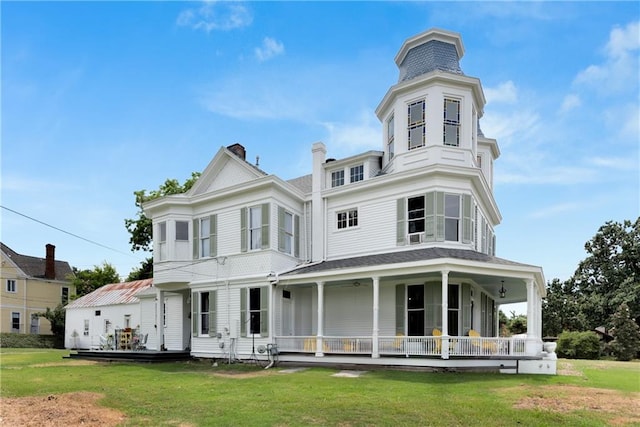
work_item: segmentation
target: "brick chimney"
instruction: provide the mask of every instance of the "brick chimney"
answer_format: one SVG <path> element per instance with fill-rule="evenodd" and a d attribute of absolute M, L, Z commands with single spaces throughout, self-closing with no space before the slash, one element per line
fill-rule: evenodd
<path fill-rule="evenodd" d="M 46 251 L 45 270 L 44 277 L 47 279 L 56 279 L 55 262 L 55 246 L 51 244 L 46 244 Z"/>
<path fill-rule="evenodd" d="M 227 147 L 227 149 L 234 153 L 235 155 L 239 157 L 243 160 L 246 160 L 246 151 L 244 147 L 240 144 L 238 142 Z"/>

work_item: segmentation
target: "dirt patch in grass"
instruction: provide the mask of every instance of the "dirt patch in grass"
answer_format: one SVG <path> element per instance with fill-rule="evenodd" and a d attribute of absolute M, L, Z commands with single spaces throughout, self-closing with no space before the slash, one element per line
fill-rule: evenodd
<path fill-rule="evenodd" d="M 558 369 L 557 374 L 559 375 L 570 376 L 583 376 L 583 373 L 577 370 L 576 369 L 572 363 L 568 362 L 559 362 L 558 365 Z"/>
<path fill-rule="evenodd" d="M 224 370 L 226 371 L 212 372 L 211 375 L 219 377 L 227 378 L 240 379 L 253 378 L 260 377 L 268 375 L 272 375 L 273 371 L 262 370 L 258 371 L 242 371 Z"/>
<path fill-rule="evenodd" d="M 526 394 L 514 404 L 514 408 L 521 409 L 534 409 L 565 413 L 580 410 L 586 410 L 604 413 L 608 419 L 609 425 L 620 426 L 640 423 L 640 393 L 633 393 L 625 394 L 620 391 L 564 385 L 555 385 L 538 387 L 526 386 L 522 388 L 502 389 L 500 393 L 511 394 Z"/>
<path fill-rule="evenodd" d="M 36 364 L 30 365 L 30 367 L 42 368 L 43 367 L 49 367 L 72 366 L 89 366 L 99 364 L 100 362 L 89 360 L 72 360 L 74 361 L 55 362 Z"/>
<path fill-rule="evenodd" d="M 52 427 L 57 426 L 76 426 L 80 425 L 88 427 L 107 427 L 116 426 L 124 422 L 125 416 L 122 412 L 112 409 L 99 406 L 96 402 L 104 396 L 96 393 L 80 392 L 56 395 L 15 398 L 0 398 L 0 425 L 13 427 L 32 426 Z"/>

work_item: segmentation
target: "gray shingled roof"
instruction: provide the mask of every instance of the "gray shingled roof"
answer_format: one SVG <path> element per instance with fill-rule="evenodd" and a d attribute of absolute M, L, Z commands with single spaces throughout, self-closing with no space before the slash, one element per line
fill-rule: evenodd
<path fill-rule="evenodd" d="M 399 82 L 409 80 L 421 75 L 437 70 L 462 75 L 463 73 L 460 67 L 458 54 L 455 45 L 437 40 L 431 40 L 409 50 L 399 67 L 400 73 L 399 78 Z"/>
<path fill-rule="evenodd" d="M 471 250 L 433 247 L 431 248 L 426 248 L 371 255 L 349 258 L 326 261 L 315 264 L 300 267 L 296 269 L 280 275 L 281 278 L 303 274 L 323 272 L 333 270 L 351 268 L 358 268 L 370 266 L 374 266 L 432 260 L 443 258 L 450 258 L 468 261 L 480 262 L 503 265 L 533 267 L 527 264 L 518 263 Z"/>
<path fill-rule="evenodd" d="M 287 182 L 297 188 L 305 194 L 310 194 L 312 191 L 312 175 L 308 174 L 294 179 L 287 180 Z"/>
<path fill-rule="evenodd" d="M 22 255 L 14 251 L 3 243 L 0 242 L 0 248 L 27 276 L 35 278 L 44 278 L 45 271 L 46 259 L 37 257 Z M 65 261 L 55 260 L 55 280 L 64 281 L 69 281 L 68 276 L 74 274 L 69 264 Z"/>

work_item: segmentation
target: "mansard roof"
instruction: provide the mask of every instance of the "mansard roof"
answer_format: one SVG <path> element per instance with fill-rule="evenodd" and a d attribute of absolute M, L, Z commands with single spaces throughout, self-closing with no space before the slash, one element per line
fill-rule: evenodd
<path fill-rule="evenodd" d="M 312 273 L 320 273 L 332 270 L 337 270 L 351 268 L 360 268 L 364 267 L 434 260 L 446 258 L 450 258 L 465 261 L 472 261 L 506 266 L 529 267 L 538 268 L 535 266 L 516 262 L 492 256 L 476 251 L 464 249 L 434 247 L 411 250 L 401 251 L 325 261 L 308 265 L 303 265 L 295 269 L 280 275 L 281 278 Z"/>
<path fill-rule="evenodd" d="M 425 32 L 407 39 L 396 56 L 395 60 L 400 70 L 399 82 L 405 81 L 430 72 L 438 70 L 455 74 L 463 75 L 459 62 L 464 54 L 464 48 L 462 42 L 461 37 L 458 33 L 437 29 L 432 29 Z"/>

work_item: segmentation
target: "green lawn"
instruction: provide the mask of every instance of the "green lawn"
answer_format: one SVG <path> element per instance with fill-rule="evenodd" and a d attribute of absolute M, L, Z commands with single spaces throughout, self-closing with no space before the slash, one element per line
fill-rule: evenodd
<path fill-rule="evenodd" d="M 62 358 L 69 352 L 56 350 L 2 349 L 0 353 L 1 394 L 3 398 L 56 395 L 81 391 L 100 393 L 104 397 L 98 404 L 122 411 L 127 418 L 125 425 L 138 426 L 174 425 L 195 426 L 219 425 L 240 426 L 276 425 L 281 426 L 317 425 L 364 426 L 376 425 L 483 426 L 514 426 L 574 425 L 578 426 L 631 425 L 640 426 L 640 362 L 579 361 L 560 361 L 559 368 L 570 375 L 548 376 L 465 373 L 434 373 L 399 371 L 370 371 L 357 378 L 334 377 L 335 369 L 314 368 L 294 373 L 282 373 L 280 367 L 265 371 L 256 366 L 243 364 L 212 366 L 209 361 L 150 364 L 88 362 Z"/>

